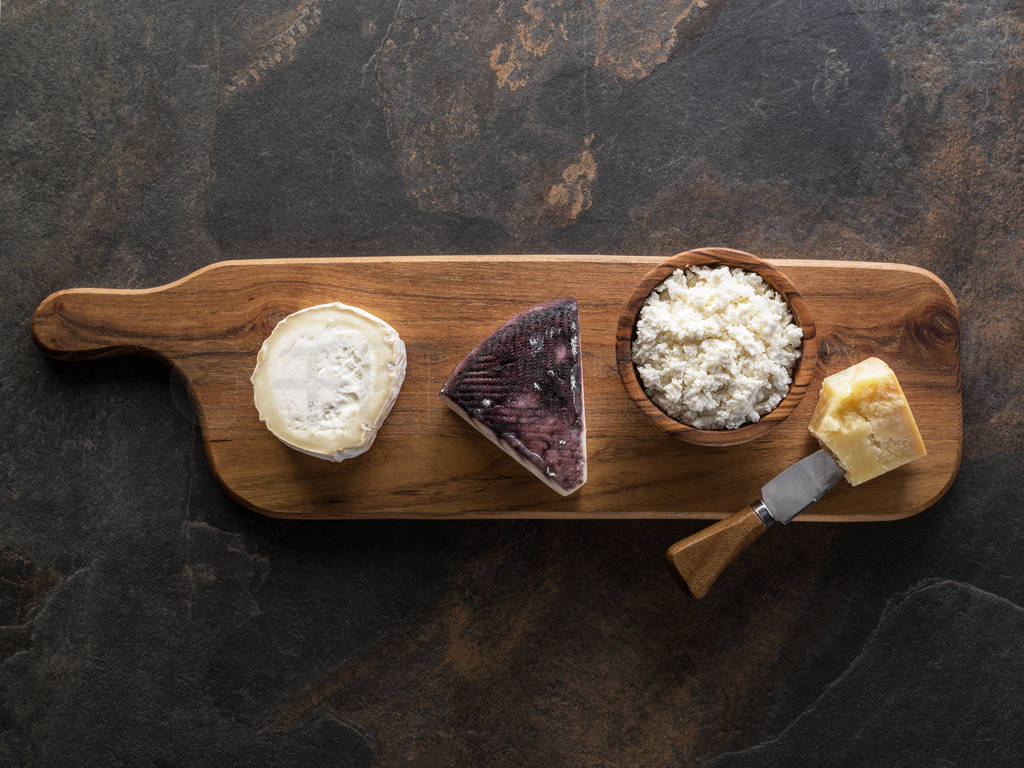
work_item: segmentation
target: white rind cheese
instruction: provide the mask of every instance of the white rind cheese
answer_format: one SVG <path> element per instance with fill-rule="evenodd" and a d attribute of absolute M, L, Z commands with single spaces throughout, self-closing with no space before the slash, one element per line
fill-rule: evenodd
<path fill-rule="evenodd" d="M 653 291 L 641 309 L 631 355 L 647 394 L 667 415 L 699 429 L 733 429 L 757 420 L 774 409 L 790 390 L 792 369 L 801 352 L 802 329 L 793 323 L 788 304 L 756 273 L 729 267 L 693 267 L 676 271 Z"/>
<path fill-rule="evenodd" d="M 273 435 L 293 449 L 323 459 L 338 462 L 357 456 L 369 449 L 396 400 L 406 374 L 406 347 L 393 326 L 361 309 L 340 303 L 331 303 L 306 308 L 282 319 L 261 347 L 251 379 L 255 405 L 262 420 Z"/>

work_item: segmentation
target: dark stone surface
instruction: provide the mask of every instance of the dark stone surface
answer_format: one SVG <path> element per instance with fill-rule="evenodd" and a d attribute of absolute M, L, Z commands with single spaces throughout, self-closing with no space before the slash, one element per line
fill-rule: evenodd
<path fill-rule="evenodd" d="M 1013 765 L 1024 755 L 1024 730 L 1020 729 L 1019 710 L 1004 703 L 1018 697 L 1024 674 L 1024 609 L 984 591 L 955 582 L 945 581 L 919 586 L 898 597 L 885 609 L 880 623 L 850 667 L 823 691 L 821 696 L 775 738 L 737 754 L 729 754 L 708 762 L 708 768 L 737 768 L 768 765 L 803 766 L 976 765 Z"/>
<path fill-rule="evenodd" d="M 1014 766 L 1024 764 L 1020 730 L 1022 559 L 1022 240 L 1024 205 L 1024 14 L 1018 2 L 650 2 L 631 0 L 538 6 L 308 0 L 174 4 L 12 1 L 0 11 L 0 324 L 0 766 L 494 765 L 903 764 Z M 263 519 L 229 502 L 208 472 L 188 398 L 166 369 L 145 359 L 58 365 L 43 358 L 29 340 L 30 313 L 49 291 L 71 286 L 151 287 L 233 255 L 555 252 L 670 253 L 701 245 L 729 245 L 765 255 L 906 262 L 936 271 L 962 305 L 965 414 L 964 466 L 949 494 L 932 509 L 906 521 L 872 525 L 797 525 L 763 538 L 699 603 L 683 597 L 661 566 L 663 548 L 701 523 L 536 521 L 292 523 Z"/>

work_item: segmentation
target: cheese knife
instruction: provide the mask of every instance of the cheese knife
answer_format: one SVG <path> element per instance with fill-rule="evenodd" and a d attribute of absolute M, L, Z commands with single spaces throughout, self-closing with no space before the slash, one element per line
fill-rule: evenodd
<path fill-rule="evenodd" d="M 786 524 L 819 500 L 844 476 L 845 472 L 825 450 L 819 450 L 789 467 L 762 486 L 760 499 L 705 529 L 672 545 L 665 554 L 670 571 L 684 589 L 699 598 L 704 596 L 724 569 L 741 551 L 758 538 L 774 523 Z"/>

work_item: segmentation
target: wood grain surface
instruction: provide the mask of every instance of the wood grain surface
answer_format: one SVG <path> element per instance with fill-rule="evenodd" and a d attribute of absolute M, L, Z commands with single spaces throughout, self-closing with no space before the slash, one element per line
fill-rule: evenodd
<path fill-rule="evenodd" d="M 630 401 L 616 370 L 615 340 L 619 314 L 638 281 L 662 258 L 627 256 L 534 256 L 526 255 L 242 260 L 216 263 L 168 285 L 146 290 L 71 289 L 51 294 L 36 310 L 31 331 L 38 346 L 53 358 L 78 359 L 137 353 L 156 355 L 170 363 L 186 383 L 199 416 L 209 465 L 228 493 L 240 503 L 269 516 L 317 518 L 448 518 L 471 517 L 635 518 L 721 518 L 756 499 L 762 483 L 818 447 L 806 429 L 821 378 L 873 354 L 889 362 L 900 378 L 929 452 L 927 457 L 855 489 L 843 483 L 799 520 L 870 521 L 903 518 L 926 509 L 944 494 L 959 468 L 962 436 L 958 307 L 948 288 L 928 271 L 903 265 L 799 260 L 770 261 L 788 274 L 813 310 L 819 340 L 816 372 L 808 393 L 792 415 L 760 439 L 727 449 L 689 445 L 663 432 Z M 259 347 L 279 320 L 302 307 L 336 300 L 362 307 L 395 325 L 408 346 L 408 373 L 403 389 L 372 450 L 338 465 L 300 454 L 277 441 L 257 419 L 249 379 Z M 565 499 L 544 486 L 445 407 L 437 396 L 441 383 L 466 352 L 510 316 L 537 302 L 570 295 L 579 301 L 588 438 L 589 481 L 579 492 Z"/>

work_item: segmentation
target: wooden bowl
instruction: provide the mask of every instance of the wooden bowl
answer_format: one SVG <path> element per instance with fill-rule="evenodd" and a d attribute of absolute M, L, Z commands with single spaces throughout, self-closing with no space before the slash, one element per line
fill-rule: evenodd
<path fill-rule="evenodd" d="M 668 433 L 693 444 L 722 447 L 740 444 L 758 438 L 789 415 L 797 406 L 809 386 L 815 371 L 817 342 L 812 314 L 804 298 L 783 272 L 752 254 L 726 248 L 703 248 L 678 254 L 650 270 L 636 287 L 623 309 L 617 326 L 616 355 L 619 374 L 629 395 L 646 414 Z M 646 393 L 632 360 L 631 350 L 640 309 L 654 289 L 678 269 L 699 265 L 737 267 L 758 274 L 787 301 L 795 322 L 804 330 L 800 356 L 793 369 L 791 389 L 777 407 L 756 422 L 745 424 L 736 429 L 703 430 L 683 423 L 663 412 Z"/>

